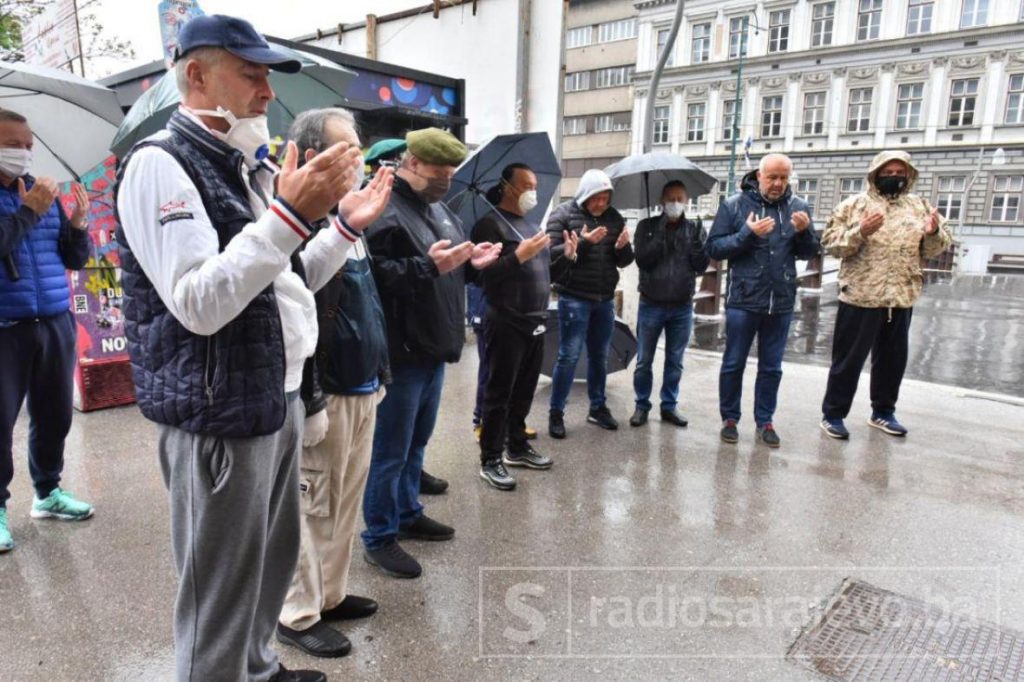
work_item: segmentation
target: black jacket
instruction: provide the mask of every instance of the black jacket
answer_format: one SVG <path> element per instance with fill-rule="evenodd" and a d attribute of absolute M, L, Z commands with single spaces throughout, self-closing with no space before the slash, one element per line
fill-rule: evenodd
<path fill-rule="evenodd" d="M 740 192 L 729 197 L 719 208 L 705 246 L 706 253 L 713 259 L 729 261 L 729 277 L 726 306 L 762 313 L 778 314 L 791 312 L 794 308 L 797 286 L 795 261 L 810 259 L 819 253 L 819 239 L 812 225 L 801 233 L 795 231 L 791 219 L 793 212 L 804 211 L 811 215 L 807 202 L 792 195 L 790 188 L 777 202 L 768 202 L 760 195 L 754 170 L 743 177 Z M 759 218 L 772 215 L 776 221 L 775 229 L 763 238 L 757 237 L 745 223 L 751 211 Z"/>
<path fill-rule="evenodd" d="M 550 289 L 550 259 L 546 250 L 524 263 L 520 263 L 515 252 L 521 242 L 536 235 L 541 229 L 539 225 L 532 225 L 519 216 L 497 209 L 480 219 L 473 228 L 471 238 L 475 243 L 488 242 L 502 244 L 502 252 L 497 262 L 477 274 L 477 279 L 483 289 L 488 304 L 515 317 L 546 319 Z"/>
<path fill-rule="evenodd" d="M 684 215 L 674 227 L 669 227 L 666 215 L 643 219 L 637 226 L 635 236 L 636 263 L 640 272 L 638 289 L 644 302 L 660 305 L 686 305 L 692 302 L 696 280 L 707 268 L 709 260 L 703 249 L 703 230 L 700 223 L 687 220 Z"/>
<path fill-rule="evenodd" d="M 367 228 L 366 235 L 373 264 L 373 271 L 385 316 L 391 365 L 458 362 L 465 342 L 465 284 L 463 267 L 441 276 L 427 253 L 432 244 L 445 238 L 454 245 L 465 240 L 460 220 L 441 201 L 429 204 L 421 199 L 404 179 L 396 178 L 389 204 L 380 218 Z"/>
<path fill-rule="evenodd" d="M 595 217 L 578 205 L 574 199 L 557 206 L 548 218 L 547 229 L 551 239 L 550 246 L 552 266 L 551 277 L 557 292 L 593 301 L 603 301 L 612 299 L 619 277 L 618 268 L 624 268 L 634 261 L 633 245 L 627 244 L 623 249 L 615 249 L 615 243 L 625 227 L 625 221 L 616 209 L 610 207 L 599 217 Z M 578 239 L 577 258 L 575 263 L 564 257 L 563 231 L 577 232 Z M 579 236 L 585 226 L 591 230 L 602 225 L 607 228 L 607 235 L 599 244 L 591 244 Z"/>

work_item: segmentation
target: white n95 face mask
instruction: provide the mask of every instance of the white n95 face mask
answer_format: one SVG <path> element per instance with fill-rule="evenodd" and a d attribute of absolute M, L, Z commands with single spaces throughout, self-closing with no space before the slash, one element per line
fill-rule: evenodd
<path fill-rule="evenodd" d="M 519 195 L 518 204 L 520 211 L 524 214 L 528 213 L 537 206 L 538 202 L 537 193 L 535 190 L 528 190 Z"/>
<path fill-rule="evenodd" d="M 253 166 L 268 155 L 270 137 L 267 116 L 262 115 L 240 119 L 230 111 L 218 106 L 216 110 L 192 110 L 195 114 L 199 115 L 223 118 L 230 126 L 227 132 L 211 130 L 214 136 L 242 152 L 248 165 Z"/>
<path fill-rule="evenodd" d="M 30 150 L 18 148 L 0 148 L 0 171 L 6 175 L 13 178 L 18 178 L 27 174 L 31 167 L 33 158 L 32 151 Z"/>
<path fill-rule="evenodd" d="M 685 204 L 682 202 L 668 202 L 664 204 L 664 209 L 665 213 L 670 219 L 675 220 L 679 218 L 683 215 Z"/>

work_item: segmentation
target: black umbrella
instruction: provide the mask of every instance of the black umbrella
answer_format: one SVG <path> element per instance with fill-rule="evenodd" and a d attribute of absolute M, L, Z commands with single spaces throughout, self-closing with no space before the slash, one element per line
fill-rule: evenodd
<path fill-rule="evenodd" d="M 637 341 L 632 331 L 623 319 L 616 317 L 607 362 L 608 374 L 627 369 L 637 353 Z M 542 367 L 542 375 L 552 376 L 560 342 L 559 319 L 557 302 L 549 305 L 544 344 L 544 357 Z M 579 380 L 586 380 L 588 355 L 584 344 L 573 378 Z"/>

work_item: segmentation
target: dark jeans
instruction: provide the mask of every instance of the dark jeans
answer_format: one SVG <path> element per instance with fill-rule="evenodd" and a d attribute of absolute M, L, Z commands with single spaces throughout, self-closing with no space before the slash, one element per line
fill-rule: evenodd
<path fill-rule="evenodd" d="M 840 302 L 837 311 L 830 372 L 822 409 L 824 417 L 831 419 L 845 419 L 849 413 L 857 388 L 859 377 L 869 353 L 872 359 L 870 385 L 871 406 L 875 413 L 888 415 L 894 413 L 901 383 L 908 359 L 908 340 L 913 308 L 863 308 Z"/>
<path fill-rule="evenodd" d="M 484 333 L 486 340 L 489 368 L 482 413 L 481 463 L 500 459 L 507 442 L 510 452 L 522 452 L 527 444 L 525 420 L 530 411 L 543 360 L 543 335 L 529 335 L 505 321 L 489 316 L 485 322 Z"/>
<path fill-rule="evenodd" d="M 487 344 L 483 325 L 473 325 L 475 339 L 478 359 L 478 365 L 476 399 L 473 416 L 473 422 L 474 426 L 481 424 L 483 411 L 485 387 L 488 379 L 488 375 Z"/>
<path fill-rule="evenodd" d="M 673 306 L 656 305 L 641 301 L 639 305 L 637 331 L 638 352 L 633 381 L 637 408 L 649 411 L 652 407 L 649 399 L 652 391 L 653 377 L 652 367 L 657 343 L 663 331 L 665 335 L 665 360 L 660 397 L 662 410 L 674 410 L 678 402 L 679 385 L 683 370 L 683 356 L 692 330 L 692 304 Z"/>
<path fill-rule="evenodd" d="M 741 413 L 742 381 L 746 363 L 755 335 L 758 339 L 758 367 L 756 380 L 754 405 L 755 423 L 759 427 L 772 422 L 777 402 L 777 395 L 782 376 L 782 361 L 789 329 L 793 313 L 769 315 L 736 308 L 726 308 L 726 346 L 723 357 L 719 383 L 721 419 L 739 421 Z"/>
<path fill-rule="evenodd" d="M 444 364 L 393 366 L 392 383 L 387 386 L 386 396 L 378 407 L 370 467 L 363 503 L 364 518 L 367 528 L 362 534 L 363 545 L 370 550 L 378 549 L 396 539 L 399 526 L 406 526 L 422 516 L 423 508 L 418 499 L 425 448 L 432 434 L 438 410 L 444 377 Z"/>
<path fill-rule="evenodd" d="M 552 378 L 552 393 L 550 403 L 551 410 L 563 412 L 572 386 L 576 366 L 585 342 L 588 355 L 587 384 L 591 410 L 603 407 L 606 400 L 607 358 L 615 321 L 613 300 L 596 302 L 561 294 L 558 301 L 560 337 L 560 344 Z"/>
<path fill-rule="evenodd" d="M 27 396 L 28 417 L 30 421 L 28 443 L 29 469 L 37 497 L 44 498 L 59 485 L 64 459 L 64 443 L 71 426 L 76 342 L 76 326 L 72 313 L 68 312 L 53 317 L 23 321 L 10 327 L 0 327 L 0 508 L 5 508 L 14 471 L 13 452 L 13 429 L 23 402 Z"/>

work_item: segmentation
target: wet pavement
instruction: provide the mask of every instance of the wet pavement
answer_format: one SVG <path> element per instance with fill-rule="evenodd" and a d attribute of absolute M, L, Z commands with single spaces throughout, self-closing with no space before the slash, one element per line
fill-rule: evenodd
<path fill-rule="evenodd" d="M 616 373 L 609 381 L 609 405 L 624 426 L 612 434 L 585 423 L 584 388 L 576 385 L 567 415 L 568 440 L 553 443 L 543 433 L 535 446 L 556 460 L 551 472 L 522 472 L 518 490 L 508 494 L 488 488 L 477 478 L 477 455 L 470 429 L 475 361 L 471 352 L 448 374 L 438 426 L 426 458 L 429 470 L 452 481 L 449 494 L 425 500 L 429 514 L 458 528 L 453 542 L 406 544 L 426 567 L 421 579 L 405 582 L 381 577 L 357 556 L 350 589 L 380 600 L 380 614 L 366 621 L 341 625 L 355 646 L 351 656 L 326 662 L 285 650 L 288 667 L 320 667 L 333 679 L 456 680 L 551 679 L 818 680 L 783 657 L 822 602 L 848 577 L 1020 631 L 1024 623 L 1024 407 L 943 385 L 908 380 L 901 395 L 900 416 L 912 433 L 898 440 L 868 427 L 866 390 L 857 395 L 849 442 L 830 441 L 817 427 L 826 369 L 787 362 L 776 422 L 785 442 L 776 452 L 755 444 L 749 416 L 741 424 L 739 445 L 722 445 L 717 439 L 717 355 L 694 350 L 687 354 L 681 406 L 692 424 L 683 431 L 654 419 L 641 430 L 627 427 L 632 398 L 629 372 Z M 131 407 L 76 416 L 69 442 L 65 486 L 98 506 L 94 520 L 74 525 L 29 520 L 30 488 L 23 454 L 19 454 L 10 511 L 17 549 L 0 557 L 0 680 L 169 680 L 173 673 L 171 611 L 175 590 L 169 545 L 167 497 L 158 474 L 155 430 Z M 1012 352 L 1011 337 L 993 355 L 971 355 L 982 377 Z M 917 362 L 935 372 L 947 358 L 940 344 Z M 540 387 L 532 424 L 542 428 L 550 386 Z M 16 452 L 24 453 L 25 420 L 15 429 Z M 750 367 L 744 408 L 749 411 L 753 372 Z M 916 335 L 936 329 L 917 318 Z M 935 298 L 936 318 L 951 304 Z M 995 323 L 984 334 L 1003 334 Z M 975 332 L 963 322 L 963 339 Z"/>
<path fill-rule="evenodd" d="M 926 284 L 924 293 L 914 307 L 907 377 L 927 381 L 1024 397 L 1024 276 L 1016 275 L 941 276 Z M 837 307 L 837 288 L 834 283 L 825 287 L 820 295 L 800 296 L 787 349 L 786 360 L 828 367 L 831 359 L 832 335 Z M 725 341 L 724 322 L 698 321 L 695 327 L 693 345 L 702 349 L 722 351 Z"/>

